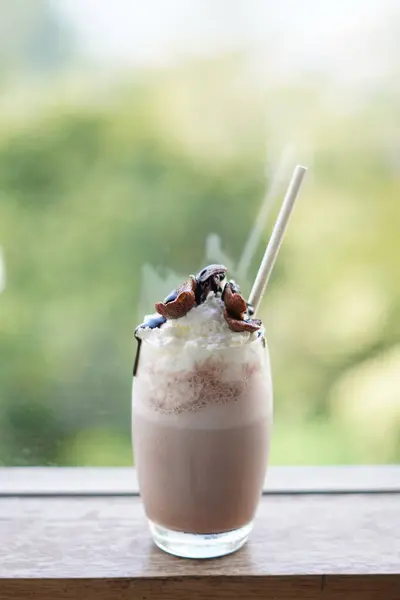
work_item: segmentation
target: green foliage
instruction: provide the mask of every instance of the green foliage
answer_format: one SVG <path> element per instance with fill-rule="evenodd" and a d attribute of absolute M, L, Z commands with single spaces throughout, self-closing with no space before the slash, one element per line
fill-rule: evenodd
<path fill-rule="evenodd" d="M 175 74 L 170 81 L 140 82 L 128 90 L 117 91 L 109 101 L 71 104 L 57 103 L 23 121 L 3 119 L 0 125 L 0 238 L 7 268 L 7 286 L 0 299 L 0 463 L 11 465 L 40 464 L 126 464 L 129 451 L 130 394 L 134 328 L 141 289 L 141 265 L 153 264 L 161 278 L 171 268 L 181 276 L 197 270 L 203 263 L 206 236 L 214 232 L 222 238 L 224 250 L 237 262 L 261 201 L 265 184 L 259 114 L 248 97 L 244 106 L 233 100 L 228 110 L 217 87 L 212 97 L 222 137 L 205 146 L 205 133 L 196 113 L 181 114 L 182 131 L 166 106 L 173 91 L 182 84 Z M 339 381 L 359 365 L 398 343 L 400 316 L 400 285 L 398 275 L 399 178 L 385 158 L 369 107 L 361 117 L 352 117 L 352 130 L 368 128 L 369 145 L 349 135 L 349 123 L 341 121 L 327 127 L 316 151 L 314 174 L 307 183 L 283 247 L 263 309 L 267 327 L 274 374 L 277 424 L 272 455 L 275 463 L 377 462 L 400 459 L 398 439 L 400 422 L 371 454 L 367 449 L 372 425 L 357 431 L 357 411 L 343 411 Z M 253 277 L 263 248 L 259 248 L 249 280 Z M 234 117 L 246 112 L 245 127 Z"/>

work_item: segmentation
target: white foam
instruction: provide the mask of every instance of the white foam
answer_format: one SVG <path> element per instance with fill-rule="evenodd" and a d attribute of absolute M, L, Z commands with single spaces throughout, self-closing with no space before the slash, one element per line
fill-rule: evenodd
<path fill-rule="evenodd" d="M 270 404 L 272 400 L 272 388 L 268 352 L 259 339 L 252 343 L 215 349 L 208 347 L 193 346 L 189 348 L 176 344 L 164 346 L 156 346 L 146 343 L 142 344 L 138 369 L 133 386 L 133 402 L 134 412 L 148 419 L 168 425 L 204 428 L 228 428 L 243 423 L 251 422 L 270 412 Z"/>
<path fill-rule="evenodd" d="M 204 303 L 192 309 L 184 317 L 169 320 L 159 328 L 138 329 L 137 334 L 143 341 L 141 347 L 137 373 L 134 382 L 133 404 L 135 412 L 172 425 L 177 421 L 190 427 L 231 427 L 244 422 L 252 421 L 269 412 L 269 405 L 272 398 L 268 354 L 256 333 L 231 331 L 224 318 L 224 304 L 220 298 L 211 293 Z"/>
<path fill-rule="evenodd" d="M 180 345 L 213 348 L 218 348 L 230 346 L 240 346 L 254 340 L 256 335 L 248 332 L 235 332 L 231 331 L 225 320 L 223 313 L 224 307 L 223 301 L 211 292 L 204 303 L 191 309 L 186 315 L 178 319 L 170 319 L 159 328 L 152 329 L 144 328 L 137 330 L 137 336 L 157 346 Z M 146 315 L 146 320 L 155 315 Z"/>
<path fill-rule="evenodd" d="M 142 381 L 136 380 L 133 389 L 133 417 L 138 416 L 152 423 L 176 428 L 217 430 L 238 427 L 265 419 L 270 426 L 272 422 L 272 408 L 273 400 L 272 385 L 269 370 L 254 376 L 251 386 L 246 386 L 242 394 L 232 397 L 228 394 L 223 398 L 204 396 L 205 404 L 194 410 L 189 401 L 187 408 L 176 412 L 174 405 L 181 405 L 184 394 L 183 386 L 170 389 L 171 394 L 165 394 L 162 399 L 165 403 L 169 401 L 170 411 L 160 410 L 153 402 L 159 400 L 159 392 Z M 164 381 L 164 392 L 170 382 L 173 386 L 175 382 Z M 190 400 L 190 391 L 188 385 L 186 398 Z"/>

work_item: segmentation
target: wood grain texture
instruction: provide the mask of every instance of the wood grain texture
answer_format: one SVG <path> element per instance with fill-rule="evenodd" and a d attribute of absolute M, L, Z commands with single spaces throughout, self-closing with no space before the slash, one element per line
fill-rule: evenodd
<path fill-rule="evenodd" d="M 300 496 L 262 497 L 254 530 L 248 543 L 243 549 L 226 558 L 206 561 L 183 560 L 168 555 L 158 550 L 150 539 L 140 498 L 96 498 L 0 499 L 0 576 L 28 578 L 45 577 L 136 577 L 225 575 L 227 570 L 236 576 L 337 574 L 400 573 L 400 495 L 378 495 L 328 496 Z"/>
<path fill-rule="evenodd" d="M 33 580 L 15 579 L 0 580 L 0 600 L 160 600 L 249 600 L 399 600 L 400 586 L 399 577 L 395 576 L 306 576 L 232 577 L 227 575 L 214 577 L 178 577 L 150 579 L 63 579 Z"/>
<path fill-rule="evenodd" d="M 263 496 L 253 534 L 247 545 L 239 551 L 225 558 L 205 561 L 182 560 L 168 555 L 156 549 L 149 536 L 140 499 L 136 497 L 61 498 L 0 498 L 0 600 L 27 598 L 44 600 L 73 599 L 91 600 L 173 598 L 177 600 L 191 598 L 273 598 L 334 600 L 347 597 L 357 600 L 400 600 L 400 494 L 375 494 L 373 495 Z"/>

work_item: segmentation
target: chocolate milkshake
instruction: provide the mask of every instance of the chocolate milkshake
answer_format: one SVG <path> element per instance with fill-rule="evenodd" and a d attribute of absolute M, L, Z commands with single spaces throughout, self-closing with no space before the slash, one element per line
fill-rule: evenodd
<path fill-rule="evenodd" d="M 272 391 L 269 362 L 261 322 L 251 318 L 251 308 L 240 295 L 237 284 L 225 280 L 226 269 L 220 265 L 211 265 L 168 296 L 164 302 L 156 304 L 157 314 L 148 317 L 135 333 L 139 343 L 133 389 L 133 434 L 135 458 L 142 498 L 155 542 L 166 551 L 186 557 L 208 557 L 226 554 L 239 548 L 247 539 L 257 507 L 266 471 L 272 415 Z"/>

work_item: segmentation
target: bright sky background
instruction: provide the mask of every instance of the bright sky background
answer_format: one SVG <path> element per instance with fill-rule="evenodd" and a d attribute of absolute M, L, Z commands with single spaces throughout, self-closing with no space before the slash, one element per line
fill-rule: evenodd
<path fill-rule="evenodd" d="M 312 0 L 87 0 L 52 0 L 58 9 L 62 11 L 78 33 L 84 52 L 91 57 L 116 64 L 157 65 L 171 62 L 193 55 L 208 55 L 232 49 L 247 48 L 262 62 L 268 50 L 275 58 L 281 72 L 297 70 L 331 70 L 354 75 L 355 69 L 360 77 L 382 70 L 385 34 L 388 26 L 396 20 L 400 23 L 400 2 L 396 0 L 338 0 L 334 1 Z"/>

